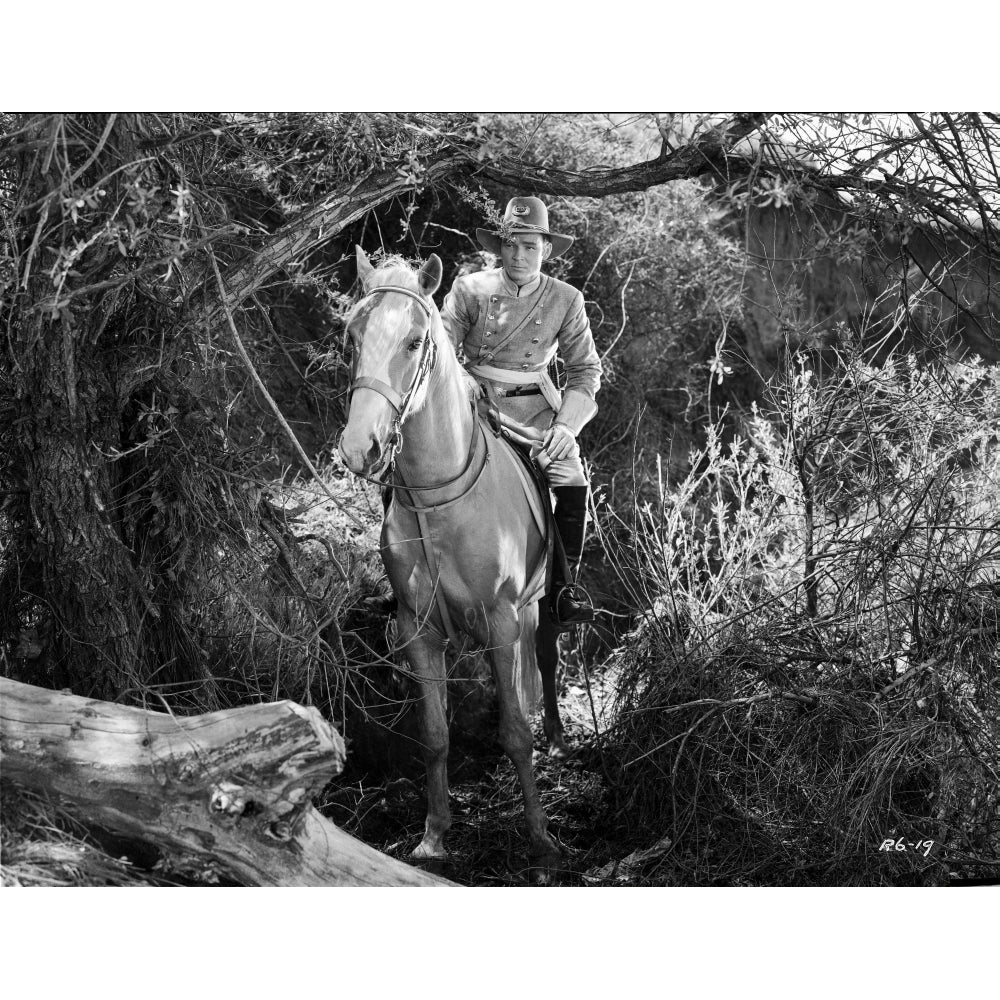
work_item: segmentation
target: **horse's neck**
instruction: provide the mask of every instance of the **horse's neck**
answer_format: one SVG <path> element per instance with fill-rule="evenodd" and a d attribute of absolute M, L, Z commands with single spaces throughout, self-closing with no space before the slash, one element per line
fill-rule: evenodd
<path fill-rule="evenodd" d="M 472 411 L 459 366 L 455 363 L 439 363 L 430 376 L 426 401 L 420 410 L 410 416 L 402 429 L 404 441 L 396 462 L 405 482 L 415 485 L 427 485 L 446 481 L 458 475 L 464 468 L 468 457 L 472 428 Z"/>

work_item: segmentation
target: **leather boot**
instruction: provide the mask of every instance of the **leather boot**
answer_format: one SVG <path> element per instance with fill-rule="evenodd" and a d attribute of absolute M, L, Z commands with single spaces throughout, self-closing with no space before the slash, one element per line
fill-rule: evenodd
<path fill-rule="evenodd" d="M 566 573 L 557 547 L 553 564 L 552 586 L 550 592 L 550 619 L 560 631 L 568 630 L 578 624 L 592 622 L 596 616 L 588 596 L 575 583 L 582 554 L 586 527 L 588 486 L 562 486 L 552 488 L 556 498 L 555 515 L 556 527 L 561 539 L 571 579 L 565 579 Z"/>

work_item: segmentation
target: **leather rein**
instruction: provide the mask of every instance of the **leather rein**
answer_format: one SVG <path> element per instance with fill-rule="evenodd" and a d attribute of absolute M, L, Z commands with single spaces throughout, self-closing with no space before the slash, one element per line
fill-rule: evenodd
<path fill-rule="evenodd" d="M 431 306 L 424 296 L 403 286 L 383 285 L 372 289 L 359 301 L 359 305 L 381 293 L 392 292 L 408 296 L 417 302 L 428 320 L 427 328 L 423 334 L 420 361 L 411 383 L 403 394 L 381 380 L 366 376 L 354 377 L 353 370 L 358 362 L 354 360 L 348 402 L 358 388 L 367 388 L 383 396 L 394 410 L 395 415 L 386 448 L 386 457 L 382 479 L 355 473 L 358 477 L 385 488 L 412 493 L 425 492 L 441 489 L 458 481 L 469 471 L 475 459 L 478 422 L 473 405 L 473 427 L 467 459 L 461 471 L 453 477 L 438 483 L 420 486 L 407 485 L 395 465 L 396 457 L 403 444 L 402 425 L 408 414 L 414 397 L 436 366 L 438 348 L 431 334 Z M 433 510 L 435 506 L 449 505 L 465 497 L 475 486 L 485 468 L 485 461 L 479 474 L 461 495 L 440 505 L 431 505 L 419 509 Z M 415 509 L 404 503 L 410 509 Z"/>

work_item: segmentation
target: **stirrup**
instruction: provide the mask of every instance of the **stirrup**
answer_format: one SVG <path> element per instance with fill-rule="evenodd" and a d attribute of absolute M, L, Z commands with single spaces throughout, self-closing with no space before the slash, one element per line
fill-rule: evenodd
<path fill-rule="evenodd" d="M 597 616 L 589 593 L 579 584 L 564 584 L 551 596 L 549 604 L 549 618 L 558 631 L 567 631 L 581 624 L 593 622 Z"/>

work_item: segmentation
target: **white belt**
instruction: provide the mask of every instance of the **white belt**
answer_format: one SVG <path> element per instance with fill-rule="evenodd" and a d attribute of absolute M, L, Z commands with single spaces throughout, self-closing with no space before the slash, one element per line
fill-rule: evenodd
<path fill-rule="evenodd" d="M 520 385 L 536 384 L 540 387 L 542 395 L 553 411 L 558 412 L 562 404 L 562 397 L 545 369 L 528 372 L 504 369 L 486 365 L 477 364 L 467 367 L 470 374 L 496 382 Z"/>

